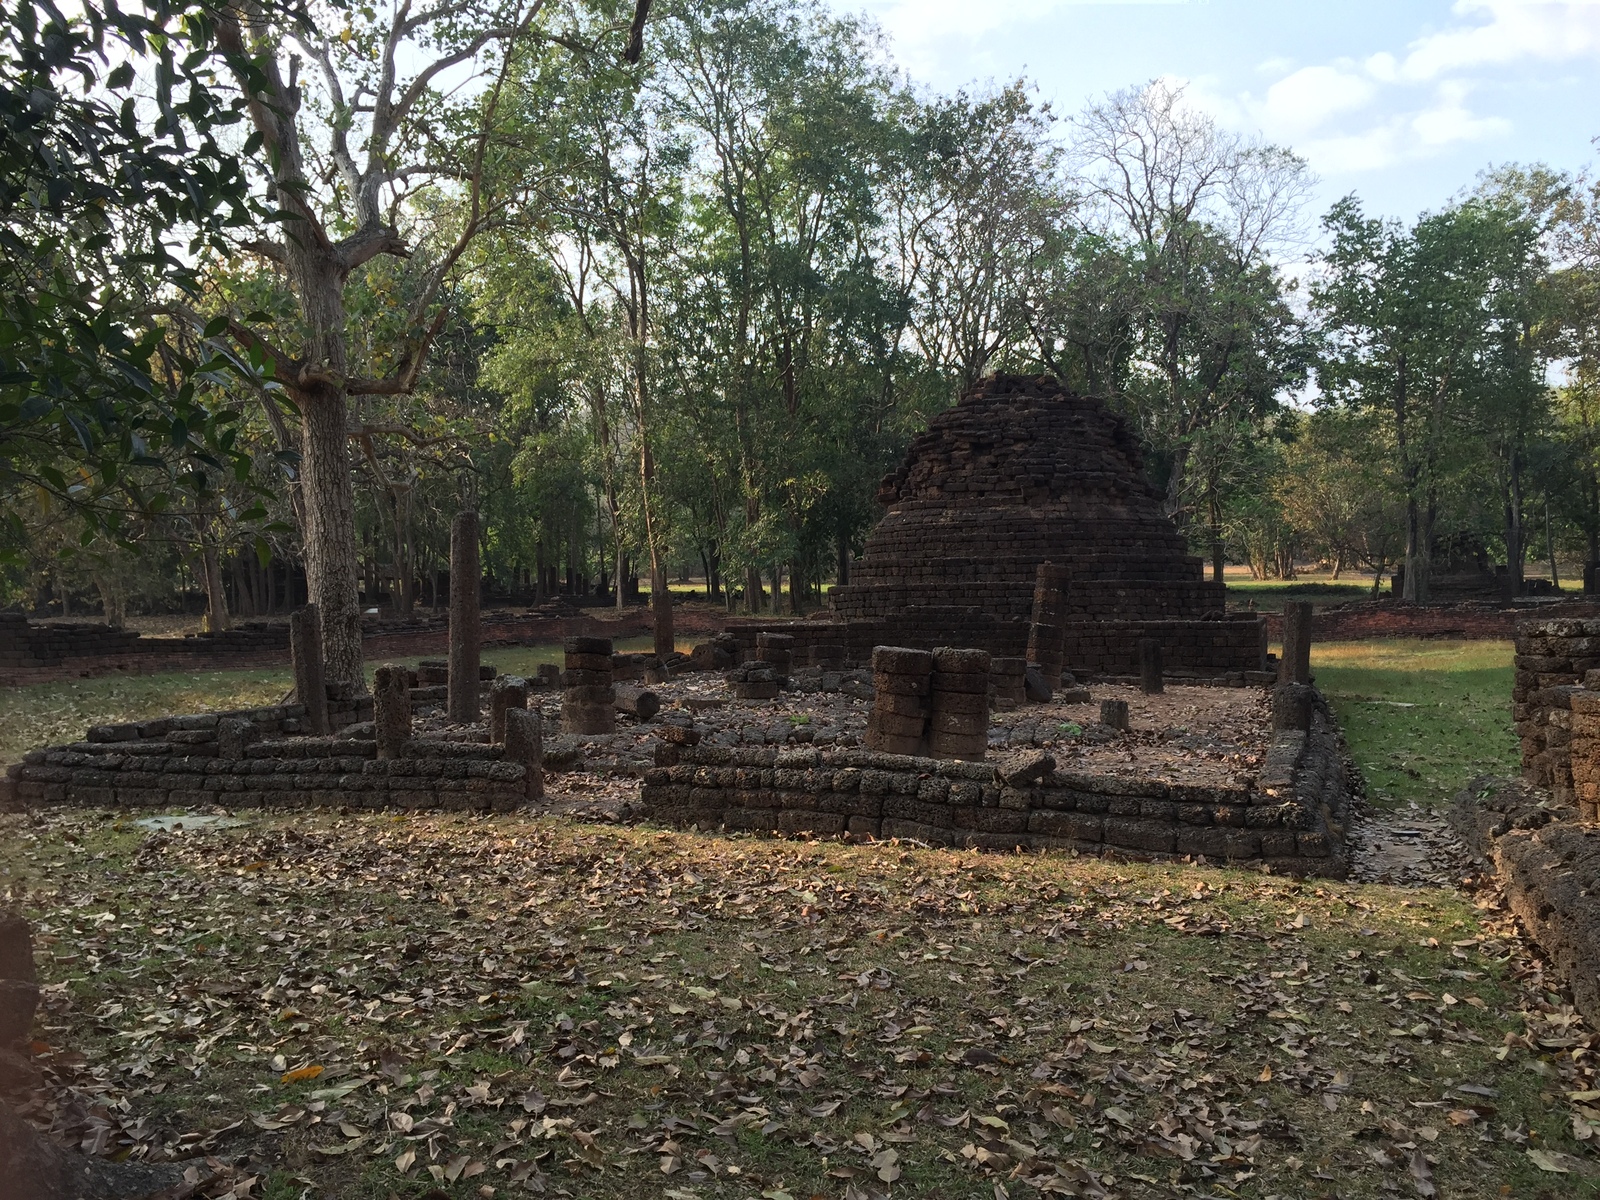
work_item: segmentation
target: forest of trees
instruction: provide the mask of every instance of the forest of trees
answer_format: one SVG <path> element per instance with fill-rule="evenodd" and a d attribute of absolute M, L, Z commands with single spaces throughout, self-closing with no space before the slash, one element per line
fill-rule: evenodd
<path fill-rule="evenodd" d="M 1163 83 L 1133 87 L 1062 115 L 1023 81 L 939 95 L 909 84 L 872 27 L 806 0 L 405 0 L 393 5 L 142 0 L 129 9 L 18 0 L 0 46 L 0 270 L 0 604 L 110 618 L 204 593 L 211 626 L 318 601 L 332 680 L 360 675 L 360 612 L 379 603 L 401 615 L 437 599 L 452 513 L 477 507 L 492 590 L 526 602 L 574 592 L 622 604 L 690 570 L 726 605 L 800 612 L 819 606 L 875 518 L 874 487 L 924 421 L 988 371 L 1050 372 L 1126 414 L 1144 438 L 1150 470 L 1198 555 L 1272 576 L 1311 559 L 1385 576 L 1402 567 L 1406 599 L 1427 600 L 1433 573 L 1460 561 L 1564 571 L 1600 558 L 1600 183 L 1536 166 L 1491 169 L 1446 206 L 1407 223 L 1370 216 L 1355 196 L 1311 212 L 1312 174 L 1292 150 L 1227 133 Z"/>

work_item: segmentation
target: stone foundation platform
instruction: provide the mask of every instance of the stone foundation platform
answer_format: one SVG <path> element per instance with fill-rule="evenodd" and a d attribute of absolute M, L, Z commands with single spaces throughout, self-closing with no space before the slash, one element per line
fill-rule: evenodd
<path fill-rule="evenodd" d="M 1343 878 L 1349 870 L 1344 837 L 1350 798 L 1350 776 L 1337 731 L 1324 705 L 1317 705 L 1310 732 L 1288 731 L 1277 734 L 1253 786 L 1185 786 L 1156 779 L 1051 770 L 1030 783 L 1008 783 L 1008 762 L 955 762 L 867 751 L 660 745 L 656 768 L 646 773 L 641 800 L 647 817 L 666 823 L 697 828 L 906 838 L 934 845 L 1009 850 L 1057 850 L 1149 860 L 1203 857 L 1208 862 L 1265 865 L 1282 873 Z"/>

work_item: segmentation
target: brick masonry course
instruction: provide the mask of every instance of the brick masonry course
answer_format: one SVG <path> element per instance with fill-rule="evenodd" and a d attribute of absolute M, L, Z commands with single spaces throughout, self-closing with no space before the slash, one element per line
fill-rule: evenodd
<path fill-rule="evenodd" d="M 0 779 L 0 810 L 59 805 L 149 808 L 222 806 L 231 809 L 320 807 L 507 810 L 521 804 L 537 781 L 521 762 L 505 761 L 503 746 L 423 737 L 406 742 L 398 757 L 379 759 L 373 728 L 373 700 L 328 685 L 331 737 L 305 736 L 303 705 L 293 704 L 222 713 L 189 715 L 90 728 L 83 742 L 29 752 Z M 442 701 L 443 688 L 410 688 L 411 705 L 424 708 Z"/>
<path fill-rule="evenodd" d="M 1009 850 L 1054 850 L 1152 860 L 1202 857 L 1212 862 L 1263 864 L 1283 873 L 1343 878 L 1349 872 L 1344 837 L 1350 802 L 1350 772 L 1335 724 L 1319 700 L 1310 732 L 1282 732 L 1274 738 L 1253 787 L 1180 785 L 1157 780 L 1055 770 L 1027 785 L 1008 786 L 1008 762 L 957 762 L 861 750 L 785 749 L 682 745 L 663 742 L 656 750 L 656 767 L 645 775 L 641 802 L 649 818 L 685 827 L 908 839 L 933 845 Z"/>
<path fill-rule="evenodd" d="M 1065 666 L 1076 675 L 1137 674 L 1139 640 L 1156 638 L 1173 677 L 1235 678 L 1267 669 L 1264 624 L 1256 613 L 1226 613 L 1224 587 L 1204 578 L 1201 560 L 1189 554 L 1184 536 L 1162 510 L 1162 495 L 1144 476 L 1138 440 L 1127 424 L 1096 400 L 1072 394 L 1051 377 L 996 375 L 983 381 L 914 439 L 901 467 L 881 481 L 878 498 L 887 511 L 867 537 L 862 557 L 830 595 L 833 612 L 812 634 L 797 625 L 751 624 L 733 627 L 742 647 L 764 628 L 794 635 L 797 650 L 825 639 L 848 646 L 852 661 L 863 662 L 873 645 L 978 647 L 1005 658 L 1026 655 L 1038 569 L 1047 560 L 1066 573 L 1069 580 L 1051 616 L 1066 631 Z"/>

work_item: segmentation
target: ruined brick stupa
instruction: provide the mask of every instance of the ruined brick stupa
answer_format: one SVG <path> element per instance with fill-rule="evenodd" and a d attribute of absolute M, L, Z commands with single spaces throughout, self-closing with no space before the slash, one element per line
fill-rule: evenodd
<path fill-rule="evenodd" d="M 1163 511 L 1161 493 L 1144 477 L 1138 440 L 1125 423 L 1096 400 L 1074 395 L 1051 377 L 991 376 L 933 421 L 911 444 L 902 466 L 882 481 L 877 499 L 888 511 L 870 535 L 848 585 L 833 590 L 835 610 L 848 619 L 893 617 L 909 608 L 976 607 L 998 619 L 1028 619 L 1038 564 L 1047 560 L 1070 567 L 1072 612 L 1083 619 L 1196 619 L 1225 609 L 1223 584 L 1204 581 L 1201 559 L 1189 555 L 1184 537 Z"/>
<path fill-rule="evenodd" d="M 977 646 L 1005 656 L 1024 653 L 1037 567 L 1046 560 L 1070 569 L 1068 668 L 1091 674 L 1130 674 L 1137 670 L 1139 637 L 1159 638 L 1168 668 L 1175 673 L 1215 677 L 1265 669 L 1265 636 L 1262 622 L 1251 614 L 1226 615 L 1223 584 L 1205 581 L 1201 559 L 1189 555 L 1185 538 L 1163 511 L 1161 493 L 1144 477 L 1138 439 L 1122 420 L 1096 400 L 1072 394 L 1054 377 L 996 375 L 984 380 L 912 442 L 902 466 L 882 481 L 877 499 L 887 508 L 845 583 L 831 592 L 836 629 L 829 635 L 848 644 L 854 658 L 872 641 L 912 646 Z"/>

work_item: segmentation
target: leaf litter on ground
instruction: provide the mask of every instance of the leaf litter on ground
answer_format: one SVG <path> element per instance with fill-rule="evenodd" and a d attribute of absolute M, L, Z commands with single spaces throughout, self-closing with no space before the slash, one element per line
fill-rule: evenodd
<path fill-rule="evenodd" d="M 544 816 L 253 815 L 243 827 L 148 833 L 111 814 L 0 816 L 0 881 L 36 923 L 44 996 L 34 1052 L 50 1083 L 28 1118 L 91 1153 L 152 1161 L 194 1160 L 188 1195 L 473 1196 L 1099 1196 L 1540 1196 L 1600 1190 L 1600 1093 L 1594 1039 L 1489 891 L 1396 888 L 1046 855 L 1001 855 L 587 826 Z"/>

